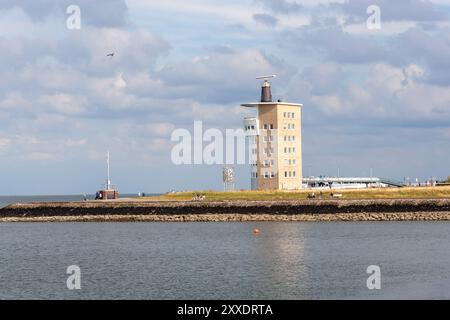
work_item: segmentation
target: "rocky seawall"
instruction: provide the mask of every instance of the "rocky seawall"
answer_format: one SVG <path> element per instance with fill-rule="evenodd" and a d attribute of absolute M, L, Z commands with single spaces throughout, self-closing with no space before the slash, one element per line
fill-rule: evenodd
<path fill-rule="evenodd" d="M 197 201 L 123 201 L 95 202 L 72 202 L 48 203 L 16 204 L 0 209 L 0 222 L 21 222 L 25 221 L 34 222 L 89 221 L 93 222 L 110 221 L 185 222 L 271 221 L 450 221 L 450 199 L 400 199 L 396 200 L 310 200 L 288 201 Z"/>

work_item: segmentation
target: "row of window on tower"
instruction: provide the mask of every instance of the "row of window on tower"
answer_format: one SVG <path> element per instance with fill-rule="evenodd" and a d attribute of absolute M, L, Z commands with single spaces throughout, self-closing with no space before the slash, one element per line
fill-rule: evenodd
<path fill-rule="evenodd" d="M 263 154 L 266 155 L 271 156 L 269 155 L 274 154 L 274 148 L 264 148 L 263 150 Z"/>
<path fill-rule="evenodd" d="M 275 172 L 264 172 L 263 174 L 262 172 L 262 177 L 266 179 L 275 178 Z M 256 172 L 252 172 L 252 177 L 253 179 L 257 179 L 258 177 L 258 173 Z"/>
<path fill-rule="evenodd" d="M 266 179 L 273 178 L 275 178 L 275 172 L 271 171 L 271 172 L 266 171 L 262 173 L 262 177 Z M 296 176 L 296 171 L 285 171 L 284 174 L 286 178 L 295 178 Z M 256 172 L 252 172 L 252 178 L 257 179 L 258 177 L 258 173 Z"/>
<path fill-rule="evenodd" d="M 284 129 L 293 130 L 295 129 L 295 124 L 293 123 L 288 123 L 287 126 L 285 124 Z"/>
<path fill-rule="evenodd" d="M 294 142 L 295 140 L 295 136 L 284 136 L 284 141 L 287 142 Z"/>
<path fill-rule="evenodd" d="M 274 130 L 274 125 L 272 124 L 263 124 L 263 130 L 268 130 L 266 129 L 273 130 Z M 293 130 L 295 129 L 295 123 L 288 123 L 287 126 L 284 126 L 284 129 Z M 251 130 L 248 128 L 252 128 L 250 129 L 254 130 L 254 126 L 247 126 L 247 130 Z"/>
<path fill-rule="evenodd" d="M 285 165 L 296 165 L 296 159 L 285 159 Z"/>
<path fill-rule="evenodd" d="M 264 136 L 262 137 L 263 141 L 263 143 L 266 143 L 270 141 L 270 142 L 274 142 L 275 138 L 273 135 L 269 135 L 271 136 Z M 294 136 L 284 136 L 284 141 L 287 142 L 294 142 L 296 141 L 296 137 Z"/>
<path fill-rule="evenodd" d="M 285 171 L 284 174 L 285 172 L 285 177 L 287 178 L 291 178 L 296 177 L 296 171 Z"/>
<path fill-rule="evenodd" d="M 291 119 L 295 118 L 295 113 L 293 112 L 284 112 L 283 115 L 284 118 L 293 118 Z"/>
<path fill-rule="evenodd" d="M 275 162 L 272 158 L 269 162 L 269 160 L 264 160 L 263 162 L 263 166 L 266 167 L 273 167 L 275 164 Z"/>
<path fill-rule="evenodd" d="M 263 130 L 268 130 L 266 129 L 273 130 L 274 130 L 274 125 L 272 124 L 263 124 Z"/>
<path fill-rule="evenodd" d="M 284 153 L 287 154 L 294 153 L 296 152 L 296 148 L 294 147 L 285 147 L 284 149 Z"/>

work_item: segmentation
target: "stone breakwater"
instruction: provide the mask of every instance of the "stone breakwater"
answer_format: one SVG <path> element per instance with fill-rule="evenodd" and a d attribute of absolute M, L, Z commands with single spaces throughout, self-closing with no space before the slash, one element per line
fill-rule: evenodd
<path fill-rule="evenodd" d="M 0 222 L 100 222 L 104 221 L 131 222 L 205 222 L 256 221 L 401 221 L 450 221 L 450 199 L 401 199 L 396 200 L 310 200 L 288 201 L 203 201 L 199 202 L 187 201 L 124 201 L 98 202 L 76 202 L 16 204 L 0 209 Z"/>

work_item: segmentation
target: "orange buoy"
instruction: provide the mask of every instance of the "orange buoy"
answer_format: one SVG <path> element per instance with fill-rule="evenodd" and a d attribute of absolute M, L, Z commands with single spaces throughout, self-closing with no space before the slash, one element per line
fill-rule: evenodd
<path fill-rule="evenodd" d="M 259 235 L 260 234 L 260 230 L 257 228 L 256 227 L 253 231 L 254 236 L 255 235 Z"/>

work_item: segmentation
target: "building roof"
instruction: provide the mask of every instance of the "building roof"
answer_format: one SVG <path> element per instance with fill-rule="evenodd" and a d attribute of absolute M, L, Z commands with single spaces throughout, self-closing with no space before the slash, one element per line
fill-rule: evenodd
<path fill-rule="evenodd" d="M 242 107 L 248 107 L 252 108 L 253 107 L 257 107 L 261 105 L 279 105 L 294 106 L 301 107 L 304 105 L 302 104 L 293 103 L 283 102 L 256 102 L 252 103 L 249 103 L 241 104 Z"/>

